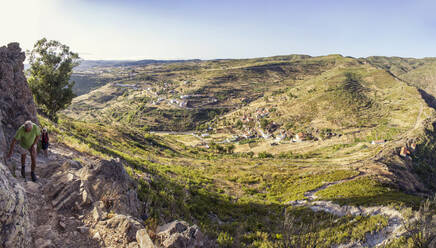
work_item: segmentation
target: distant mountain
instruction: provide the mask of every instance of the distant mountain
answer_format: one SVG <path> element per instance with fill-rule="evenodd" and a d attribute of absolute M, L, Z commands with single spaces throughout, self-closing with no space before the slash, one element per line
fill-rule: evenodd
<path fill-rule="evenodd" d="M 91 68 L 98 67 L 110 67 L 131 66 L 141 66 L 151 64 L 173 63 L 188 62 L 195 62 L 202 61 L 198 59 L 186 60 L 149 60 L 145 59 L 147 60 L 136 60 L 138 61 L 132 60 L 81 60 L 79 66 L 75 67 L 75 71 L 82 71 L 87 70 Z"/>
<path fill-rule="evenodd" d="M 125 60 L 81 60 L 79 65 L 73 70 L 77 71 L 81 71 L 96 67 L 101 67 L 116 66 L 117 64 L 124 63 L 132 62 L 133 61 Z"/>

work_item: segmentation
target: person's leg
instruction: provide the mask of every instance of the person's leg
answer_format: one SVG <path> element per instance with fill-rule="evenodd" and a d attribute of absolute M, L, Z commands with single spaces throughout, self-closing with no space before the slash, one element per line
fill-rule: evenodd
<path fill-rule="evenodd" d="M 22 167 L 25 167 L 26 158 L 26 154 L 22 153 L 24 154 L 21 154 L 21 163 Z"/>
<path fill-rule="evenodd" d="M 36 159 L 37 154 L 36 150 L 36 146 L 35 148 L 30 150 L 31 158 L 31 178 L 33 182 L 37 181 L 36 175 L 35 175 Z"/>
<path fill-rule="evenodd" d="M 22 164 L 21 170 L 21 174 L 24 179 L 25 177 L 25 169 L 26 155 L 27 154 L 23 153 L 21 155 L 21 166 Z"/>
<path fill-rule="evenodd" d="M 35 171 L 36 163 L 36 149 L 32 149 L 30 150 L 31 160 L 31 172 L 34 172 Z"/>
<path fill-rule="evenodd" d="M 20 146 L 22 145 L 18 145 L 14 148 L 16 148 L 16 152 L 21 155 L 21 163 L 22 167 L 21 168 L 21 174 L 24 179 L 25 177 L 25 168 L 26 158 L 28 151 L 25 149 Z"/>

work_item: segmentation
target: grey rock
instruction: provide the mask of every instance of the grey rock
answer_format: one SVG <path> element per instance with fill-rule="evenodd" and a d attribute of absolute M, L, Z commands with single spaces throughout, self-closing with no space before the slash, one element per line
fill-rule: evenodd
<path fill-rule="evenodd" d="M 30 90 L 23 72 L 25 55 L 21 50 L 18 43 L 10 43 L 9 45 L 0 47 L 0 150 L 0 156 L 5 150 L 8 142 L 14 134 L 17 128 L 29 119 L 37 123 L 36 110 Z M 19 184 L 12 176 L 3 161 L 0 164 L 0 247 L 30 247 L 31 242 L 29 214 L 27 202 L 24 189 Z"/>
<path fill-rule="evenodd" d="M 140 248 L 139 244 L 136 242 L 132 242 L 128 244 L 127 247 L 128 248 Z"/>
<path fill-rule="evenodd" d="M 209 243 L 207 239 L 196 225 L 190 226 L 186 221 L 179 221 L 177 220 L 158 227 L 156 231 L 157 233 L 158 240 L 160 240 L 162 247 L 171 248 L 196 247 L 209 247 Z"/>
<path fill-rule="evenodd" d="M 9 171 L 9 170 L 4 164 L 0 162 L 0 236 L 0 247 L 29 247 L 30 241 L 30 236 L 29 232 L 30 226 L 28 206 L 24 190 L 12 176 Z"/>
<path fill-rule="evenodd" d="M 107 214 L 104 210 L 104 203 L 102 201 L 98 201 L 96 202 L 95 202 L 93 206 L 94 206 L 92 212 L 92 216 L 95 222 L 99 221 L 100 220 L 105 220 L 107 218 Z"/>
<path fill-rule="evenodd" d="M 115 215 L 115 216 L 108 220 L 106 226 L 109 228 L 116 229 L 118 233 L 121 233 L 125 237 L 128 242 L 131 242 L 136 240 L 136 235 L 138 230 L 143 229 L 143 225 L 130 216 L 122 215 Z"/>
<path fill-rule="evenodd" d="M 89 227 L 83 226 L 79 226 L 81 227 L 77 227 L 77 229 L 80 233 L 84 234 L 88 232 L 89 231 Z"/>
<path fill-rule="evenodd" d="M 36 108 L 34 103 L 32 94 L 28 86 L 27 81 L 23 72 L 24 66 L 25 54 L 21 50 L 18 43 L 11 43 L 6 46 L 0 47 L 0 109 L 2 113 L 0 123 L 0 132 L 5 139 L 0 138 L 0 149 L 4 149 L 7 145 L 3 142 L 8 142 L 15 132 L 17 128 L 27 120 L 31 120 L 37 124 Z"/>
<path fill-rule="evenodd" d="M 63 221 L 59 221 L 59 225 L 64 231 L 66 227 L 66 225 Z"/>
<path fill-rule="evenodd" d="M 42 248 L 49 248 L 54 247 L 54 245 L 52 241 L 50 240 L 45 240 L 40 238 L 35 241 L 35 247 Z"/>
<path fill-rule="evenodd" d="M 136 239 L 138 244 L 140 248 L 154 248 L 155 246 L 149 236 L 146 230 L 144 229 L 140 229 L 142 230 L 138 230 L 136 234 Z"/>
<path fill-rule="evenodd" d="M 93 236 L 94 239 L 101 240 L 101 236 L 99 232 L 96 232 Z"/>

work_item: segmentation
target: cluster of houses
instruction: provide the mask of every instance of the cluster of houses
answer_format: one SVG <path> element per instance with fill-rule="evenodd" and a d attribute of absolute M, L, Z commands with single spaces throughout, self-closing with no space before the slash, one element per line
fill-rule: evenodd
<path fill-rule="evenodd" d="M 188 105 L 188 101 L 185 100 L 171 99 L 170 98 L 169 103 L 177 106 L 182 108 L 186 108 Z"/>
<path fill-rule="evenodd" d="M 158 105 L 167 99 L 160 97 L 158 98 L 157 99 L 152 101 L 152 105 Z"/>
<path fill-rule="evenodd" d="M 416 143 L 410 143 L 412 144 L 401 147 L 399 155 L 404 158 L 407 159 L 411 160 L 411 154 L 413 154 L 416 150 Z"/>
<path fill-rule="evenodd" d="M 195 105 L 200 106 L 218 102 L 218 99 L 214 98 L 211 98 L 205 95 L 195 94 L 191 95 L 184 95 L 180 96 L 180 99 L 184 99 L 183 100 L 188 103 L 190 101 L 192 106 L 192 103 L 196 102 L 197 104 Z M 204 99 L 207 98 L 207 100 Z"/>
<path fill-rule="evenodd" d="M 247 123 L 260 120 L 261 119 L 267 117 L 270 113 L 270 111 L 266 108 L 257 108 L 255 114 L 254 112 L 254 117 L 251 113 L 247 114 L 244 114 L 240 119 L 244 124 Z"/>
<path fill-rule="evenodd" d="M 240 121 L 244 124 L 243 126 L 246 130 L 241 136 L 241 138 L 246 139 L 254 138 L 259 137 L 266 139 L 273 139 L 278 142 L 288 139 L 292 142 L 301 142 L 306 140 L 311 139 L 311 135 L 301 132 L 295 134 L 289 131 L 282 129 L 275 135 L 274 134 L 281 126 L 275 122 L 269 122 L 265 127 L 261 127 L 260 120 L 269 116 L 271 112 L 271 110 L 267 108 L 257 108 L 255 114 L 245 114 L 241 116 Z M 255 127 L 248 127 L 247 123 L 252 123 L 255 122 Z"/>
<path fill-rule="evenodd" d="M 308 140 L 309 140 L 313 137 L 311 135 L 303 132 L 299 132 L 296 134 L 292 133 L 291 131 L 281 130 L 275 135 L 267 129 L 258 128 L 256 129 L 252 128 L 248 128 L 243 134 L 234 136 L 230 139 L 227 140 L 227 142 L 236 142 L 245 139 L 261 138 L 266 139 L 274 139 L 275 142 L 280 142 L 286 140 L 288 140 L 292 142 L 300 142 Z"/>

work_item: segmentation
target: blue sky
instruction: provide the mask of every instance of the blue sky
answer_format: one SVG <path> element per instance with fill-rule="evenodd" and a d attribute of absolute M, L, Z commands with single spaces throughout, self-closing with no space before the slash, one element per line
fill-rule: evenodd
<path fill-rule="evenodd" d="M 0 16 L 1 23 L 8 23 L 0 36 L 0 44 L 16 41 L 20 42 L 25 49 L 30 49 L 36 40 L 45 37 L 58 40 L 68 45 L 86 59 L 180 59 L 199 58 L 203 59 L 224 58 L 241 58 L 293 54 L 325 55 L 335 53 L 356 57 L 376 55 L 415 57 L 427 57 L 436 56 L 436 5 L 435 1 L 407 0 L 361 0 L 313 0 L 297 1 L 271 0 L 267 1 L 229 0 L 214 1 L 200 0 L 177 1 L 163 0 L 29 0 L 14 1 L 10 0 L 0 0 L 0 6 L 8 10 Z"/>

